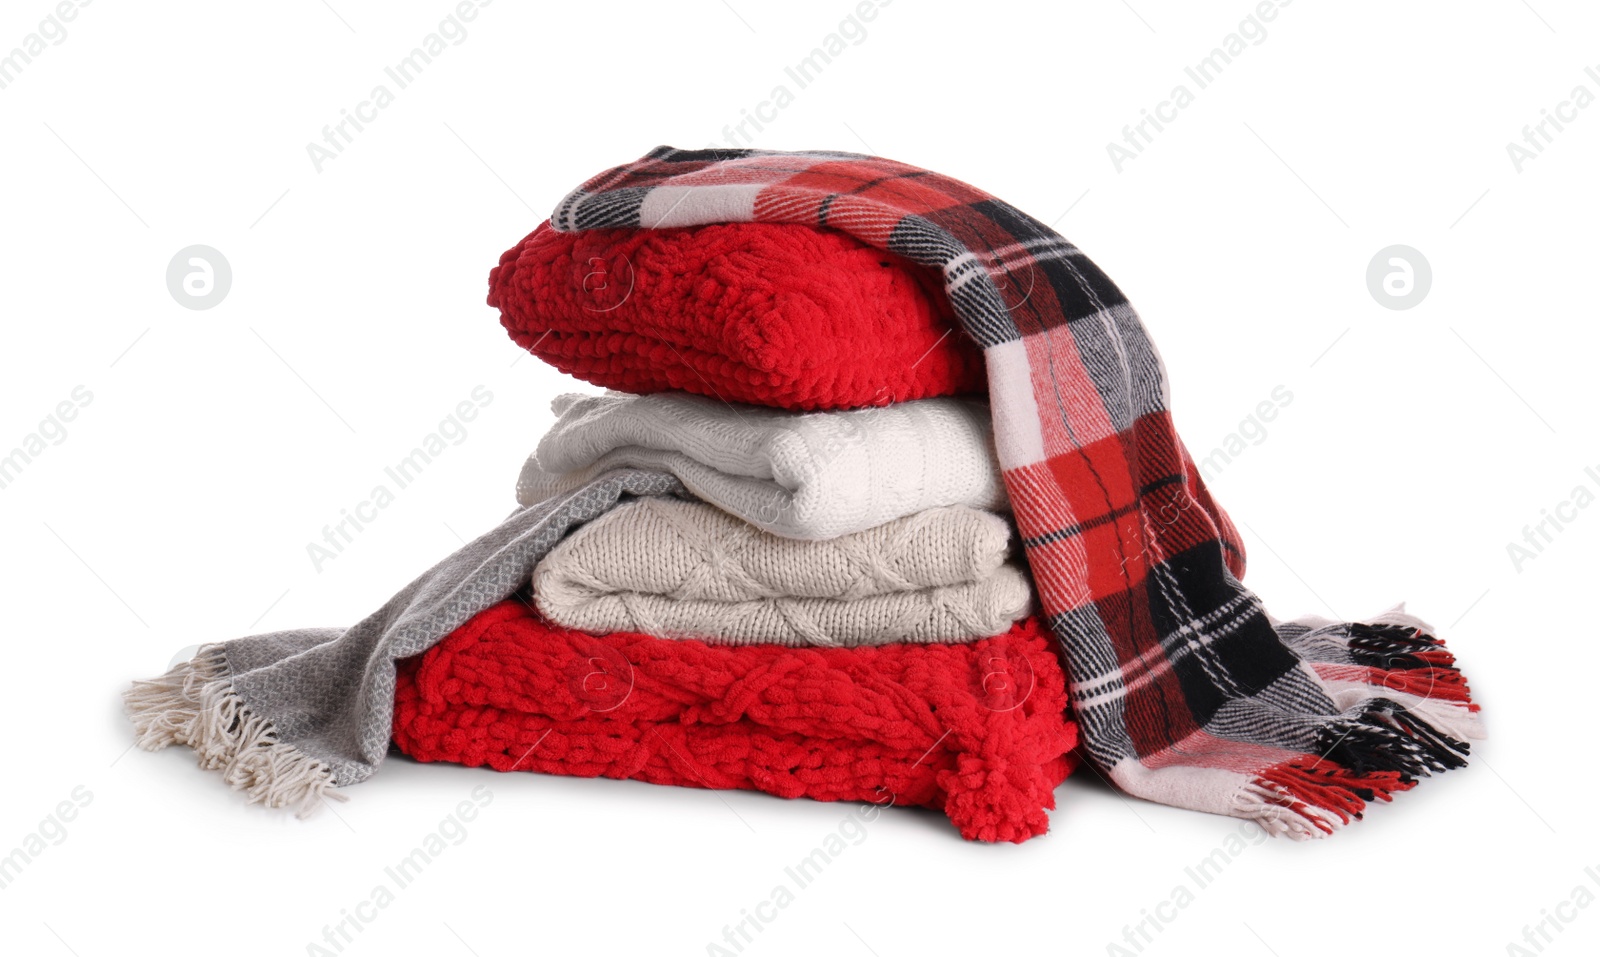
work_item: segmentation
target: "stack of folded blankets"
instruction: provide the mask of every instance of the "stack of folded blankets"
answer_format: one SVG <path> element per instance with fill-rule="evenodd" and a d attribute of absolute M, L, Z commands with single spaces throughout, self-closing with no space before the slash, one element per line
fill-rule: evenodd
<path fill-rule="evenodd" d="M 1018 841 L 1045 832 L 1054 789 L 1073 768 L 1076 737 L 1055 642 L 1038 618 L 995 454 L 979 354 L 955 330 L 937 273 L 838 233 L 791 225 L 712 225 L 674 230 L 557 232 L 545 224 L 506 254 L 492 276 L 490 301 L 515 339 L 563 370 L 615 391 L 557 398 L 556 423 L 526 463 L 516 491 L 524 507 L 551 502 L 621 468 L 671 473 L 683 486 L 678 495 L 632 497 L 569 533 L 538 562 L 527 589 L 481 613 L 426 653 L 400 662 L 393 739 L 403 752 L 422 760 L 715 788 L 749 788 L 785 797 L 927 806 L 944 811 L 969 840 Z"/>
<path fill-rule="evenodd" d="M 586 180 L 491 272 L 489 301 L 518 345 L 606 394 L 564 397 L 517 486 L 520 507 L 347 628 L 303 628 L 220 641 L 124 693 L 141 746 L 186 745 L 250 800 L 307 813 L 373 774 L 394 745 L 419 760 L 941 809 L 967 839 L 1018 842 L 1045 831 L 1055 788 L 1082 757 L 1122 792 L 1162 804 L 1245 818 L 1294 839 L 1328 836 L 1430 775 L 1461 767 L 1483 728 L 1465 678 L 1430 625 L 1398 608 L 1358 621 L 1274 617 L 1244 583 L 1245 548 L 1174 428 L 1165 365 L 1128 298 L 1078 248 L 1026 213 L 959 180 L 884 158 L 829 152 L 659 149 Z"/>

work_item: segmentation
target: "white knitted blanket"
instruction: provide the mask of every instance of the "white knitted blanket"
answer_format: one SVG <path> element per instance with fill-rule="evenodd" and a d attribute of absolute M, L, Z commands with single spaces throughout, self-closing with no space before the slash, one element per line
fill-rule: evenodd
<path fill-rule="evenodd" d="M 961 642 L 1001 634 L 1029 612 L 1033 596 L 1025 574 L 1007 560 L 1011 528 L 1001 516 L 961 506 L 929 509 L 865 531 L 823 541 L 801 541 L 773 536 L 712 506 L 674 498 L 654 497 L 632 501 L 578 528 L 536 565 L 532 585 L 539 610 L 557 624 L 592 633 L 631 631 L 669 638 L 692 637 L 714 642 L 852 646 L 906 642 Z"/>
<path fill-rule="evenodd" d="M 518 483 L 518 500 L 526 506 L 581 486 L 610 469 L 632 466 L 674 473 L 694 495 L 778 536 L 818 541 L 867 529 L 930 508 L 959 504 L 992 511 L 1009 511 L 992 444 L 988 404 L 972 398 L 934 398 L 864 409 L 801 414 L 673 392 L 644 396 L 610 393 L 602 396 L 562 395 L 552 402 L 558 421 L 525 464 Z"/>

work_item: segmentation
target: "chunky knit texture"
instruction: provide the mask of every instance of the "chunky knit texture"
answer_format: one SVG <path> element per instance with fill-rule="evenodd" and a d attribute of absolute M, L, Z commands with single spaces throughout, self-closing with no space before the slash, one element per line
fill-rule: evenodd
<path fill-rule="evenodd" d="M 967 840 L 1020 842 L 1046 831 L 1055 788 L 1073 768 L 1076 727 L 1065 715 L 1064 681 L 1048 634 L 1035 619 L 1026 619 L 1004 635 L 969 644 L 901 645 L 855 649 L 724 647 L 623 633 L 594 637 L 552 626 L 513 599 L 480 613 L 432 649 L 398 665 L 393 738 L 401 751 L 419 760 L 587 777 L 605 777 L 708 788 L 757 790 L 785 798 L 861 801 L 942 809 Z"/>
<path fill-rule="evenodd" d="M 1010 538 L 1009 524 L 999 515 L 958 506 L 928 510 L 858 533 L 816 542 L 781 539 L 705 503 L 658 497 L 632 501 L 577 529 L 535 566 L 533 589 L 539 610 L 559 625 L 595 634 L 626 630 L 664 638 L 700 638 L 712 643 L 760 643 L 851 646 L 900 642 L 969 641 L 1006 631 L 1031 608 L 1031 588 L 1023 571 L 1005 562 Z"/>
<path fill-rule="evenodd" d="M 844 234 L 799 226 L 774 229 L 736 224 L 656 231 L 600 230 L 579 234 L 558 232 L 545 223 L 503 255 L 490 277 L 489 304 L 501 309 L 501 321 L 516 342 L 564 372 L 595 384 L 633 393 L 679 390 L 723 399 L 804 410 L 854 407 L 983 390 L 983 363 L 976 348 L 956 334 L 939 273 Z"/>
<path fill-rule="evenodd" d="M 820 540 L 860 531 L 930 508 L 959 504 L 994 511 L 1006 511 L 1006 499 L 992 445 L 988 409 L 981 400 L 936 398 L 866 409 L 802 414 L 752 406 L 733 406 L 718 400 L 682 393 L 631 396 L 614 393 L 602 396 L 562 395 L 552 402 L 558 420 L 523 467 L 517 490 L 520 503 L 532 504 L 583 485 L 611 469 L 633 467 L 671 472 L 696 496 L 771 533 L 790 538 Z"/>

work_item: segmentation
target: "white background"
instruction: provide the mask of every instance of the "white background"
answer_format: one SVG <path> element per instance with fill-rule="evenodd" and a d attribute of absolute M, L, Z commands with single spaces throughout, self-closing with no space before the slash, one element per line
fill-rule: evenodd
<path fill-rule="evenodd" d="M 1600 866 L 1593 802 L 1594 566 L 1600 507 L 1560 510 L 1574 519 L 1519 570 L 1506 548 L 1600 471 L 1594 414 L 1597 103 L 1517 171 L 1505 148 L 1600 67 L 1600 12 L 1577 2 L 1294 3 L 1120 173 L 1106 151 L 1252 10 L 1251 2 L 893 3 L 804 91 L 784 76 L 852 10 L 850 2 L 495 3 L 320 174 L 305 151 L 452 10 L 450 2 L 126 5 L 99 0 L 0 93 L 0 453 L 10 450 L 80 384 L 94 399 L 0 495 L 5 628 L 0 854 L 10 852 L 80 784 L 94 796 L 66 832 L 0 893 L 5 953 L 112 955 L 146 939 L 175 954 L 302 954 L 480 783 L 495 796 L 467 834 L 357 936 L 346 954 L 705 953 L 849 812 L 844 805 L 389 761 L 345 803 L 307 823 L 245 804 L 185 749 L 132 753 L 118 692 L 189 644 L 302 625 L 345 625 L 512 508 L 517 467 L 550 421 L 548 399 L 578 385 L 518 351 L 484 302 L 488 269 L 576 183 L 660 144 L 707 146 L 786 81 L 796 96 L 754 145 L 871 151 L 963 178 L 1058 226 L 1128 292 L 1167 360 L 1180 432 L 1203 458 L 1281 384 L 1294 400 L 1212 483 L 1252 550 L 1248 580 L 1277 615 L 1363 616 L 1398 602 L 1437 625 L 1460 656 L 1493 731 L 1470 769 L 1427 782 L 1328 842 L 1252 845 L 1144 948 L 1164 954 L 1502 953 Z M 1125 800 L 1083 771 L 1059 788 L 1051 833 L 1020 846 L 964 844 L 939 814 L 901 809 L 885 815 L 744 950 L 748 954 L 1102 953 L 1235 829 L 1237 822 Z M 495 398 L 454 445 L 319 574 L 305 550 L 478 384 Z M 1366 288 L 1367 261 L 1393 243 L 1413 245 L 1433 264 L 1433 290 L 1415 309 L 1383 309 Z M 231 260 L 232 292 L 209 312 L 180 308 L 163 279 L 175 251 L 202 242 Z M 8 0 L 0 14 L 0 53 L 22 40 L 53 8 L 47 0 Z M 1546 953 L 1594 953 L 1600 908 L 1561 910 L 1573 918 Z"/>

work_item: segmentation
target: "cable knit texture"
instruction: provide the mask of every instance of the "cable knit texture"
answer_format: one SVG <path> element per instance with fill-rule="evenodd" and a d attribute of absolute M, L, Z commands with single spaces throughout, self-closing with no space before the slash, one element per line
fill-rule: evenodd
<path fill-rule="evenodd" d="M 1055 788 L 1073 768 L 1077 728 L 1065 715 L 1064 679 L 1047 632 L 1031 617 L 1001 636 L 966 644 L 900 645 L 855 649 L 718 646 L 625 633 L 595 637 L 549 625 L 517 600 L 507 600 L 479 614 L 424 654 L 400 663 L 395 702 L 394 739 L 400 750 L 418 760 L 719 789 L 756 790 L 779 796 L 941 808 L 967 840 L 1020 842 L 1046 831 Z"/>
<path fill-rule="evenodd" d="M 674 390 L 801 410 L 858 407 L 935 396 L 981 392 L 984 388 L 983 362 L 977 349 L 955 331 L 940 272 L 872 247 L 844 233 L 806 227 L 729 224 L 680 229 L 558 232 L 545 223 L 503 255 L 490 276 L 489 304 L 501 310 L 501 321 L 516 342 L 562 371 L 594 384 L 638 394 Z"/>
<path fill-rule="evenodd" d="M 801 414 L 753 406 L 733 406 L 719 400 L 681 393 L 634 396 L 612 393 L 600 396 L 568 394 L 557 397 L 552 406 L 558 418 L 525 465 L 518 483 L 518 500 L 526 506 L 578 487 L 612 468 L 637 467 L 671 472 L 697 497 L 771 533 L 789 538 L 820 540 L 857 532 L 930 508 L 959 504 L 992 511 L 1009 510 L 992 443 L 988 405 L 977 399 L 934 398 L 879 408 Z"/>
<path fill-rule="evenodd" d="M 850 646 L 908 641 L 968 641 L 1001 633 L 1030 611 L 1031 588 L 1023 571 L 1005 562 L 1011 531 L 999 515 L 959 506 L 926 510 L 865 531 L 814 543 L 773 536 L 708 504 L 671 498 L 634 500 L 579 528 L 546 556 L 534 570 L 533 587 L 539 610 L 559 625 L 592 633 L 632 631 L 665 638 L 698 637 L 710 642 Z"/>

